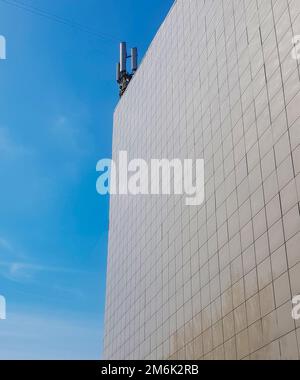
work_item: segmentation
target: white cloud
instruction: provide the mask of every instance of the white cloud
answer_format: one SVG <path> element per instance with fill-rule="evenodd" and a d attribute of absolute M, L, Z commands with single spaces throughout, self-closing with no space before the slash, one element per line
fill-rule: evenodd
<path fill-rule="evenodd" d="M 7 251 L 12 252 L 13 250 L 13 249 L 10 242 L 2 237 L 0 235 L 0 248 L 2 248 Z"/>
<path fill-rule="evenodd" d="M 47 360 L 56 359 L 60 360 L 65 359 L 75 360 L 84 359 L 100 359 L 101 352 L 102 334 L 101 316 L 68 314 L 58 315 L 57 310 L 49 310 L 47 314 L 34 310 L 29 312 L 19 311 L 7 301 L 7 319 L 0 322 L 0 358 L 9 360 L 16 359 L 34 359 L 38 360 L 43 359 Z"/>
<path fill-rule="evenodd" d="M 5 277 L 10 280 L 20 282 L 25 281 L 29 281 L 33 279 L 35 275 L 41 272 L 55 273 L 74 274 L 84 274 L 84 271 L 75 270 L 71 268 L 56 267 L 29 263 L 18 261 L 0 261 L 0 273 Z"/>
<path fill-rule="evenodd" d="M 34 275 L 40 272 L 45 272 L 73 274 L 85 273 L 85 272 L 71 269 L 73 268 L 58 267 L 40 264 L 36 263 L 32 263 L 29 257 L 24 255 L 19 252 L 7 238 L 0 236 L 0 274 L 7 278 L 11 280 L 18 281 L 27 281 L 33 279 Z"/>
<path fill-rule="evenodd" d="M 57 145 L 61 147 L 64 152 L 68 152 L 73 154 L 80 155 L 85 154 L 89 152 L 90 145 L 88 141 L 89 140 L 89 136 L 87 131 L 77 123 L 75 124 L 72 117 L 68 117 L 64 115 L 59 115 L 54 122 L 52 127 L 51 132 L 56 141 Z"/>
<path fill-rule="evenodd" d="M 24 146 L 14 141 L 8 128 L 2 127 L 0 127 L 0 158 L 2 159 L 13 158 L 17 158 L 21 156 L 26 155 L 30 153 L 29 149 L 24 147 Z"/>

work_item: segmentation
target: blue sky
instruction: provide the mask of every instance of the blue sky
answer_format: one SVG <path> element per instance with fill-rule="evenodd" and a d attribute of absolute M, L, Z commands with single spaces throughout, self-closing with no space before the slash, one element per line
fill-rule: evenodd
<path fill-rule="evenodd" d="M 0 359 L 96 359 L 101 358 L 104 311 L 109 199 L 97 195 L 95 188 L 97 177 L 96 162 L 111 155 L 113 110 L 118 100 L 118 91 L 115 81 L 115 64 L 118 59 L 118 41 L 125 40 L 132 46 L 137 46 L 142 57 L 174 0 L 18 0 L 18 8 L 0 0 L 0 35 L 5 36 L 7 43 L 7 60 L 0 61 L 0 292 L 7 299 L 7 321 L 0 321 Z M 75 21 L 95 30 L 95 35 L 22 9 L 20 2 Z"/>

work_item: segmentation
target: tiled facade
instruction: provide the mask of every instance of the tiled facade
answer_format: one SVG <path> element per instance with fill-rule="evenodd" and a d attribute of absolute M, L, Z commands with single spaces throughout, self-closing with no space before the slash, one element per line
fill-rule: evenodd
<path fill-rule="evenodd" d="M 140 68 L 117 107 L 114 118 L 114 157 L 121 150 L 128 150 L 130 158 L 157 158 L 205 158 L 205 203 L 198 207 L 186 207 L 183 196 L 114 196 L 111 200 L 104 357 L 113 359 L 299 359 L 300 343 L 300 323 L 291 319 L 292 297 L 300 293 L 300 62 L 292 58 L 292 37 L 300 34 L 300 0 L 177 0 L 155 38 Z"/>

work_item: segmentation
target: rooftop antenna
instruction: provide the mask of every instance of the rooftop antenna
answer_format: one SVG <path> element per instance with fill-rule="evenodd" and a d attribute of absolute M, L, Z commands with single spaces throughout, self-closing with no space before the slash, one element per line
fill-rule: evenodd
<path fill-rule="evenodd" d="M 117 65 L 116 78 L 117 82 L 119 85 L 120 92 L 119 93 L 120 97 L 122 97 L 126 90 L 131 80 L 136 72 L 138 68 L 138 53 L 137 48 L 132 48 L 131 50 L 131 54 L 129 57 L 127 54 L 127 47 L 126 42 L 121 42 L 120 45 L 120 61 Z M 127 72 L 127 59 L 131 57 L 131 73 Z"/>
<path fill-rule="evenodd" d="M 127 51 L 126 42 L 121 42 L 120 45 L 120 72 L 122 73 L 127 72 L 126 64 L 127 58 Z"/>
<path fill-rule="evenodd" d="M 132 48 L 131 51 L 131 62 L 132 72 L 133 74 L 137 71 L 138 67 L 138 53 L 137 48 Z"/>

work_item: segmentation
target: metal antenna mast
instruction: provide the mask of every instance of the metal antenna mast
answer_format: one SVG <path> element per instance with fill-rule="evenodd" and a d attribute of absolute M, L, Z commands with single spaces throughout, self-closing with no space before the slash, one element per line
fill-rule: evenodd
<path fill-rule="evenodd" d="M 120 97 L 122 97 L 126 90 L 132 78 L 136 72 L 138 68 L 138 53 L 137 48 L 132 48 L 131 51 L 131 55 L 129 56 L 127 55 L 127 51 L 126 42 L 121 42 L 120 45 L 120 60 L 117 66 L 116 78 L 117 82 L 119 85 L 120 92 L 119 93 Z M 131 57 L 131 73 L 127 72 L 127 59 Z"/>

